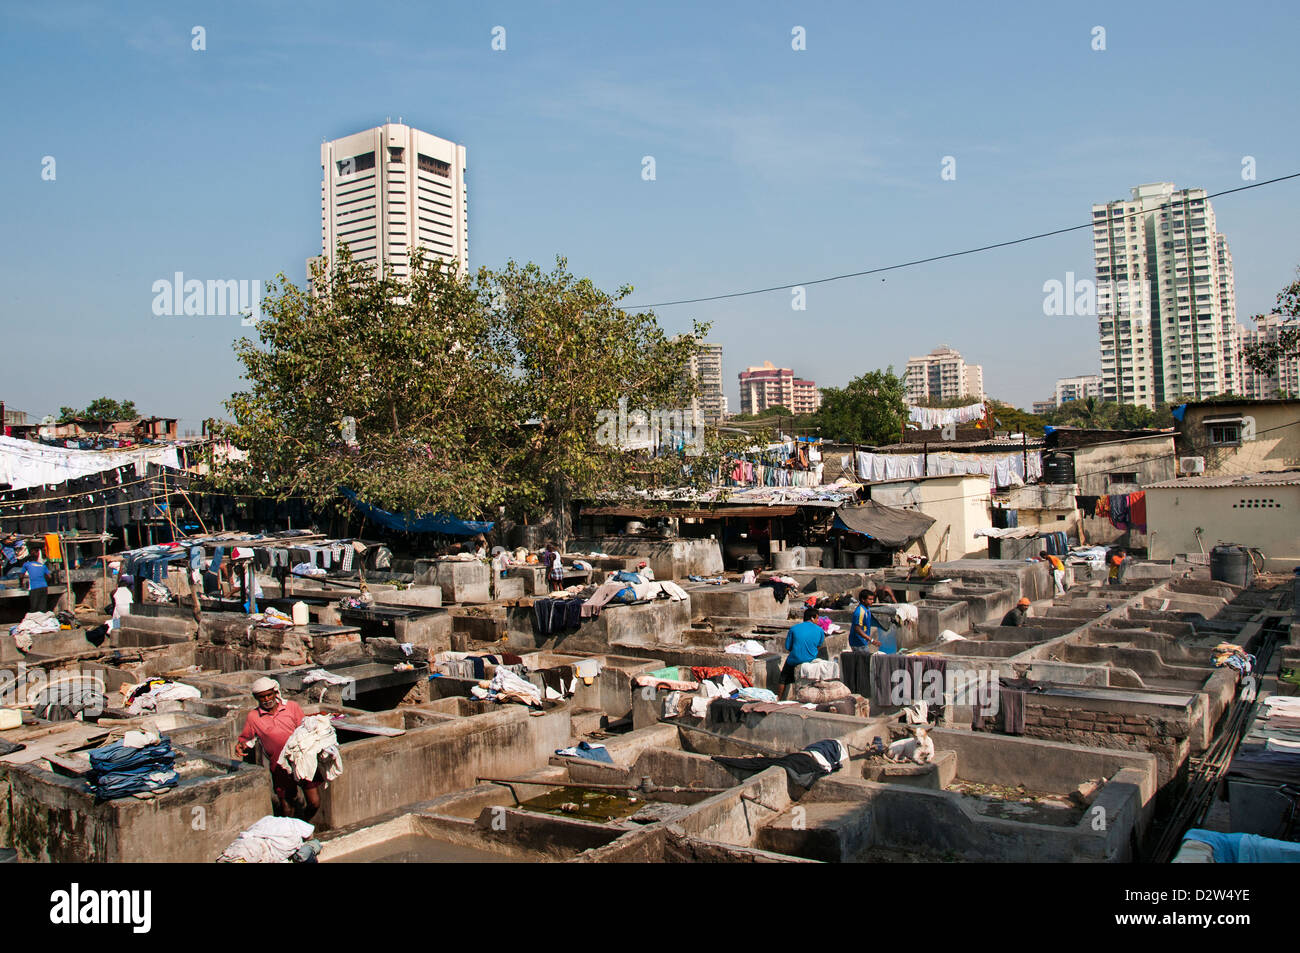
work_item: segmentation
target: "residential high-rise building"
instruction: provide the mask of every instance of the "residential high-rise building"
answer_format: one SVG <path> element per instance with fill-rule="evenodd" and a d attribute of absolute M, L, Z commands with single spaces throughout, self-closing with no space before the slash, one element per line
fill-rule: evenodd
<path fill-rule="evenodd" d="M 727 399 L 723 392 L 722 357 L 722 344 L 703 343 L 689 364 L 692 377 L 698 382 L 698 394 L 695 399 L 693 409 L 704 424 L 716 425 L 728 416 Z"/>
<path fill-rule="evenodd" d="M 1058 405 L 1054 399 L 1042 401 L 1036 401 L 1032 402 L 1032 413 L 1036 415 L 1044 415 L 1051 412 L 1056 409 Z"/>
<path fill-rule="evenodd" d="M 1251 368 L 1241 359 L 1242 371 L 1241 376 L 1242 388 L 1239 392 L 1241 396 L 1256 399 L 1267 399 L 1282 396 L 1292 397 L 1300 395 L 1300 355 L 1279 360 L 1270 374 L 1261 374 Z M 1254 330 L 1239 325 L 1242 346 L 1275 342 L 1282 327 L 1300 327 L 1300 318 L 1288 317 L 1278 314 L 1270 314 L 1257 317 Z"/>
<path fill-rule="evenodd" d="M 967 398 L 973 403 L 985 399 L 982 365 L 968 364 L 956 350 L 947 346 L 940 346 L 925 356 L 909 358 L 904 375 L 904 387 L 906 400 L 912 405 L 928 400 L 947 400 Z"/>
<path fill-rule="evenodd" d="M 810 414 L 815 412 L 820 408 L 822 400 L 821 391 L 816 386 L 814 381 L 795 378 L 792 383 L 792 404 L 791 408 L 795 414 Z"/>
<path fill-rule="evenodd" d="M 1177 399 L 1203 399 L 1230 390 L 1240 378 L 1232 258 L 1225 238 L 1216 231 L 1213 209 L 1203 189 L 1176 189 L 1172 183 L 1154 183 L 1131 189 L 1131 198 L 1092 206 L 1103 399 L 1150 407 Z"/>
<path fill-rule="evenodd" d="M 798 414 L 814 413 L 821 405 L 821 394 L 813 381 L 795 378 L 793 370 L 786 368 L 776 368 L 769 360 L 760 367 L 750 367 L 739 373 L 740 389 L 740 414 L 756 414 L 771 407 L 783 406 Z"/>
<path fill-rule="evenodd" d="M 375 263 L 383 274 L 403 278 L 409 274 L 409 252 L 417 246 L 447 261 L 457 261 L 462 270 L 468 267 L 468 223 L 465 179 L 466 165 L 465 147 L 399 123 L 391 123 L 321 144 L 322 183 L 321 192 L 322 255 L 331 267 L 339 241 L 347 245 L 355 261 Z"/>
<path fill-rule="evenodd" d="M 1100 375 L 1084 375 L 1082 376 L 1058 379 L 1055 388 L 1054 400 L 1057 407 L 1066 402 L 1074 400 L 1083 400 L 1089 398 L 1102 398 L 1102 379 Z"/>

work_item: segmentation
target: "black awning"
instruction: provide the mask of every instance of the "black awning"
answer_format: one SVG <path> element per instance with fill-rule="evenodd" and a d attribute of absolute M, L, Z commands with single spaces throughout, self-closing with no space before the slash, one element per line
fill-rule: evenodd
<path fill-rule="evenodd" d="M 921 537 L 935 523 L 934 519 L 919 512 L 886 506 L 874 501 L 868 501 L 860 505 L 840 507 L 836 512 L 834 527 L 864 535 L 888 546 L 902 547 Z"/>

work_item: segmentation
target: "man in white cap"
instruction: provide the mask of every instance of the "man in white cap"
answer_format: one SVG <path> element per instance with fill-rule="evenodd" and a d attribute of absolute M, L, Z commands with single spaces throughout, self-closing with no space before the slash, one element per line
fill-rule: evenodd
<path fill-rule="evenodd" d="M 254 682 L 251 690 L 258 704 L 247 716 L 243 730 L 235 744 L 234 758 L 241 760 L 252 753 L 257 742 L 261 742 L 272 776 L 275 813 L 280 816 L 297 816 L 303 820 L 310 820 L 320 808 L 320 781 L 298 781 L 292 773 L 277 766 L 281 752 L 289 738 L 305 718 L 299 704 L 281 699 L 279 682 L 263 676 Z M 301 785 L 306 802 L 304 808 L 298 805 L 297 791 Z"/>

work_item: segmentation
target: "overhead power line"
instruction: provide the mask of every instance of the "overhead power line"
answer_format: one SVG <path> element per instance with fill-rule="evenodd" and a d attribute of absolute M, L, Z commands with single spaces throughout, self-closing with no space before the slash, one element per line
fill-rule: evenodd
<path fill-rule="evenodd" d="M 1093 227 L 1093 220 L 1086 223 L 1054 229 L 1019 238 L 855 272 L 794 282 L 750 290 L 654 303 L 625 306 L 623 310 L 634 311 L 742 297 L 872 275 L 1012 246 Z M 1206 200 L 1262 187 L 1300 177 L 1300 172 L 1206 195 Z M 1175 203 L 1169 202 L 1152 209 L 1146 209 L 1119 218 L 1122 220 L 1173 207 Z"/>

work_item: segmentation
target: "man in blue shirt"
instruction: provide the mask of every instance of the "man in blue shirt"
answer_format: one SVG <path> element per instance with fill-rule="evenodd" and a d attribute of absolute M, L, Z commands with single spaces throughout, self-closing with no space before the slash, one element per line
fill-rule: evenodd
<path fill-rule="evenodd" d="M 21 572 L 27 579 L 29 594 L 29 612 L 45 612 L 48 604 L 48 569 L 39 553 L 36 560 L 30 560 L 23 564 Z"/>
<path fill-rule="evenodd" d="M 780 674 L 780 689 L 779 700 L 785 701 L 790 685 L 795 681 L 795 669 L 798 665 L 815 660 L 825 640 L 825 631 L 814 621 L 818 614 L 815 608 L 809 607 L 804 610 L 803 621 L 789 628 L 784 648 L 789 653 Z"/>
<path fill-rule="evenodd" d="M 853 609 L 849 640 L 850 649 L 854 651 L 868 651 L 872 645 L 879 645 L 879 640 L 872 638 L 871 631 L 875 624 L 871 609 L 875 602 L 875 594 L 866 588 L 859 592 L 859 604 Z"/>

